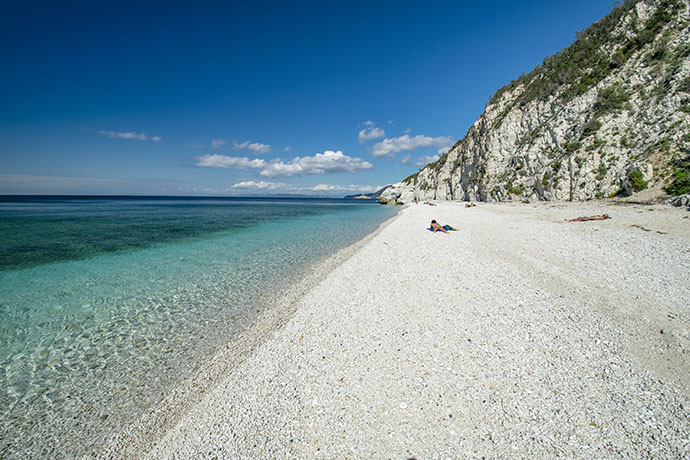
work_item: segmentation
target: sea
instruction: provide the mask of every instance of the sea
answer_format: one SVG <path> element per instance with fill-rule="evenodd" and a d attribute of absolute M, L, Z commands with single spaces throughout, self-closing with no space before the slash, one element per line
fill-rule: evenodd
<path fill-rule="evenodd" d="M 367 200 L 288 198 L 235 198 L 52 196 L 0 196 L 0 459 L 50 458 L 55 459 L 91 458 L 118 432 L 150 412 L 172 389 L 187 382 L 223 346 L 251 326 L 272 306 L 269 300 L 292 283 L 298 283 L 307 270 L 368 235 L 396 213 L 396 209 Z"/>

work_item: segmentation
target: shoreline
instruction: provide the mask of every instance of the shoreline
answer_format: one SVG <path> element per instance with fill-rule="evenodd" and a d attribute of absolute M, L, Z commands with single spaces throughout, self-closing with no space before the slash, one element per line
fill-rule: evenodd
<path fill-rule="evenodd" d="M 299 301 L 307 292 L 322 281 L 331 272 L 355 254 L 360 247 L 366 244 L 400 215 L 402 208 L 396 214 L 380 224 L 374 231 L 358 241 L 337 251 L 331 256 L 307 267 L 292 278 L 285 280 L 271 292 L 263 294 L 264 298 L 262 302 L 266 307 L 254 324 L 234 337 L 204 363 L 192 378 L 181 383 L 165 396 L 158 406 L 149 411 L 144 417 L 115 434 L 110 441 L 106 442 L 103 448 L 94 453 L 94 458 L 103 459 L 136 459 L 144 457 L 156 443 L 192 408 L 221 381 L 250 356 L 294 315 Z"/>
<path fill-rule="evenodd" d="M 648 205 L 613 208 L 606 204 L 565 203 L 528 205 L 482 204 L 470 209 L 457 202 L 432 207 L 409 206 L 300 298 L 292 317 L 173 426 L 145 458 L 398 458 L 495 457 L 640 458 L 680 458 L 690 453 L 690 395 L 686 386 L 690 370 L 685 358 L 690 347 L 687 274 L 690 269 L 690 221 L 683 210 Z M 460 228 L 458 232 L 437 235 L 425 230 L 431 217 Z M 567 223 L 562 219 L 606 212 L 613 216 L 609 221 Z"/>

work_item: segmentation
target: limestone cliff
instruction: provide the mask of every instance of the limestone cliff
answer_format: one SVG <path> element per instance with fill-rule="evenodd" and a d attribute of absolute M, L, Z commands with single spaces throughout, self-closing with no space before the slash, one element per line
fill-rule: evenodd
<path fill-rule="evenodd" d="M 630 0 L 615 7 L 609 15 L 580 33 L 573 44 L 559 53 L 544 60 L 543 64 L 502 88 L 492 97 L 481 116 L 455 146 L 437 161 L 383 192 L 380 202 L 403 203 L 418 199 L 498 201 L 579 200 L 629 195 L 648 187 L 663 195 L 679 176 L 686 182 L 690 141 L 690 14 L 687 0 Z"/>

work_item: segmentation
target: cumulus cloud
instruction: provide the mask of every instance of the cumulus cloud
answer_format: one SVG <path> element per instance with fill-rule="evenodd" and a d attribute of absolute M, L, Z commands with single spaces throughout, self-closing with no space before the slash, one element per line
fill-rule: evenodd
<path fill-rule="evenodd" d="M 315 191 L 340 191 L 344 189 L 344 187 L 342 186 L 333 185 L 329 184 L 317 184 L 316 186 L 310 187 L 310 190 Z"/>
<path fill-rule="evenodd" d="M 289 152 L 291 151 L 291 147 L 290 146 L 286 146 L 284 149 L 285 152 Z"/>
<path fill-rule="evenodd" d="M 99 130 L 98 133 L 105 135 L 110 138 L 127 139 L 148 140 L 156 142 L 160 142 L 162 140 L 160 136 L 152 136 L 142 133 L 138 133 L 133 131 L 127 132 L 117 132 L 109 130 Z"/>
<path fill-rule="evenodd" d="M 342 151 L 326 151 L 323 153 L 318 153 L 313 156 L 297 157 L 293 158 L 290 162 L 284 162 L 279 159 L 274 160 L 266 164 L 260 175 L 266 177 L 281 177 L 298 175 L 319 174 L 346 172 L 352 173 L 370 169 L 374 166 L 370 163 L 360 158 L 354 158 L 343 154 Z"/>
<path fill-rule="evenodd" d="M 212 148 L 217 149 L 218 149 L 227 144 L 227 140 L 218 138 L 219 139 L 213 139 L 211 142 L 211 144 Z"/>
<path fill-rule="evenodd" d="M 309 188 L 309 190 L 314 191 L 358 191 L 363 193 L 376 191 L 378 188 L 373 186 L 363 185 L 342 185 L 323 184 L 319 184 Z"/>
<path fill-rule="evenodd" d="M 263 168 L 266 164 L 265 160 L 261 159 L 254 159 L 250 160 L 246 157 L 234 157 L 216 154 L 206 155 L 196 158 L 197 160 L 196 166 L 220 168 L 233 168 L 238 169 L 259 168 Z"/>
<path fill-rule="evenodd" d="M 403 156 L 401 161 L 403 165 L 404 164 L 407 165 L 411 164 L 410 160 L 411 158 L 411 154 L 407 154 Z"/>
<path fill-rule="evenodd" d="M 419 157 L 416 163 L 416 166 L 425 166 L 430 163 L 433 162 L 437 161 L 440 157 L 439 155 L 434 155 L 432 156 L 423 156 Z"/>
<path fill-rule="evenodd" d="M 288 162 L 277 159 L 267 162 L 262 159 L 250 159 L 246 157 L 234 157 L 217 154 L 204 155 L 196 158 L 196 166 L 220 168 L 249 169 L 261 169 L 260 176 L 271 178 L 301 175 L 322 174 L 345 172 L 357 172 L 373 168 L 372 164 L 362 159 L 350 157 L 339 151 L 326 151 L 322 153 L 318 153 L 313 156 L 297 157 Z"/>
<path fill-rule="evenodd" d="M 358 138 L 360 144 L 364 144 L 370 140 L 377 139 L 385 136 L 385 131 L 381 128 L 376 127 L 372 121 L 364 121 L 365 128 L 359 131 Z"/>
<path fill-rule="evenodd" d="M 453 140 L 451 136 L 443 137 L 438 137 L 434 138 L 422 135 L 411 137 L 407 134 L 395 138 L 385 139 L 377 143 L 372 147 L 371 154 L 376 157 L 391 156 L 396 153 L 404 151 L 410 151 L 420 147 L 438 147 L 438 154 L 445 153 L 452 146 Z"/>
<path fill-rule="evenodd" d="M 328 184 L 306 185 L 295 185 L 281 182 L 261 181 L 256 181 L 248 180 L 240 182 L 221 188 L 215 188 L 211 187 L 202 189 L 205 193 L 212 194 L 237 193 L 241 194 L 254 193 L 260 195 L 268 195 L 280 193 L 293 193 L 320 196 L 338 196 L 343 194 L 356 193 L 370 193 L 382 188 L 382 186 L 362 185 L 338 185 Z M 187 191 L 198 192 L 197 188 L 185 189 Z M 184 191 L 181 187 L 179 191 Z"/>
<path fill-rule="evenodd" d="M 242 150 L 246 149 L 256 155 L 264 154 L 271 151 L 271 146 L 267 144 L 264 144 L 256 142 L 247 141 L 240 143 L 233 141 L 233 148 L 237 150 Z"/>
<path fill-rule="evenodd" d="M 236 189 L 257 189 L 268 190 L 285 187 L 288 184 L 278 182 L 254 181 L 244 181 L 234 184 L 232 187 Z"/>

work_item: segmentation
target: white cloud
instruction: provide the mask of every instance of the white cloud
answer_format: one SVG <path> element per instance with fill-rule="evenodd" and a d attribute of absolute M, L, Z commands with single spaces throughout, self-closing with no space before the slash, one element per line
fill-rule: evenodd
<path fill-rule="evenodd" d="M 391 156 L 396 153 L 403 151 L 409 151 L 421 147 L 438 147 L 438 154 L 444 153 L 453 145 L 453 140 L 451 136 L 434 138 L 422 135 L 411 137 L 406 134 L 400 137 L 385 139 L 375 144 L 372 148 L 371 153 L 373 157 Z"/>
<path fill-rule="evenodd" d="M 395 127 L 395 125 L 393 121 L 392 120 L 388 120 L 388 124 L 394 127 Z"/>
<path fill-rule="evenodd" d="M 318 184 L 318 185 L 311 187 L 310 190 L 315 191 L 340 191 L 345 189 L 344 187 L 335 185 L 325 184 Z"/>
<path fill-rule="evenodd" d="M 262 159 L 250 159 L 246 157 L 234 157 L 217 154 L 212 154 L 196 157 L 197 166 L 220 168 L 249 169 L 249 168 L 262 169 L 260 175 L 264 177 L 282 177 L 299 175 L 322 174 L 345 172 L 353 173 L 373 168 L 372 164 L 360 158 L 353 158 L 345 155 L 340 151 L 326 151 L 313 156 L 295 157 L 289 162 L 284 162 L 279 159 L 268 162 Z"/>
<path fill-rule="evenodd" d="M 434 155 L 432 156 L 423 156 L 419 157 L 416 163 L 416 166 L 425 166 L 430 163 L 433 162 L 437 161 L 440 157 L 439 155 Z"/>
<path fill-rule="evenodd" d="M 98 133 L 105 135 L 110 138 L 129 139 L 146 140 L 150 140 L 155 142 L 159 142 L 162 140 L 160 136 L 151 136 L 143 133 L 129 132 L 118 132 L 107 130 L 99 130 Z"/>
<path fill-rule="evenodd" d="M 301 194 L 317 196 L 341 196 L 345 194 L 358 193 L 369 193 L 380 189 L 383 186 L 361 185 L 338 185 L 328 184 L 306 185 L 294 185 L 281 182 L 261 181 L 246 180 L 223 188 L 214 188 L 212 187 L 200 189 L 192 188 L 183 189 L 195 193 L 199 190 L 203 190 L 207 194 L 240 194 L 255 193 L 261 195 L 267 195 L 283 193 Z M 179 191 L 183 191 L 181 187 Z"/>
<path fill-rule="evenodd" d="M 385 136 L 385 131 L 381 128 L 375 127 L 373 121 L 367 121 L 363 123 L 366 127 L 359 131 L 358 138 L 360 144 L 363 144 L 370 140 L 377 139 Z"/>
<path fill-rule="evenodd" d="M 267 144 L 264 144 L 256 142 L 247 141 L 240 143 L 233 141 L 233 148 L 237 150 L 241 150 L 246 149 L 253 153 L 253 154 L 258 155 L 267 153 L 271 151 L 271 146 Z"/>
<path fill-rule="evenodd" d="M 314 191 L 358 191 L 363 193 L 376 191 L 379 188 L 372 186 L 353 185 L 345 186 L 326 184 L 319 184 L 308 189 Z"/>
<path fill-rule="evenodd" d="M 258 182 L 252 181 L 245 181 L 234 184 L 232 187 L 238 189 L 236 188 L 251 189 L 261 189 L 268 190 L 284 187 L 288 184 L 283 183 L 259 181 Z"/>
<path fill-rule="evenodd" d="M 213 139 L 211 142 L 211 144 L 212 148 L 217 149 L 218 149 L 227 144 L 227 140 L 218 138 L 219 139 Z"/>
<path fill-rule="evenodd" d="M 196 165 L 199 166 L 221 168 L 233 168 L 237 169 L 258 168 L 263 168 L 266 164 L 265 160 L 261 159 L 256 159 L 250 160 L 246 157 L 232 157 L 224 155 L 215 154 L 211 155 L 204 155 L 200 157 L 197 157 L 197 161 Z"/>
<path fill-rule="evenodd" d="M 350 190 L 359 191 L 364 193 L 373 192 L 374 192 L 382 188 L 381 186 L 359 185 L 350 185 Z"/>
<path fill-rule="evenodd" d="M 291 147 L 290 146 L 286 146 L 283 150 L 286 152 L 290 152 L 291 151 Z"/>
<path fill-rule="evenodd" d="M 318 153 L 313 156 L 297 157 L 293 158 L 291 162 L 284 162 L 279 159 L 274 160 L 266 164 L 265 168 L 261 171 L 260 175 L 266 177 L 278 177 L 313 174 L 321 174 L 345 172 L 353 173 L 373 168 L 372 164 L 362 159 L 350 157 L 342 153 L 342 151 L 326 151 L 323 153 Z"/>
<path fill-rule="evenodd" d="M 403 156 L 401 161 L 402 163 L 403 164 L 408 165 L 410 164 L 411 154 L 407 154 Z"/>

